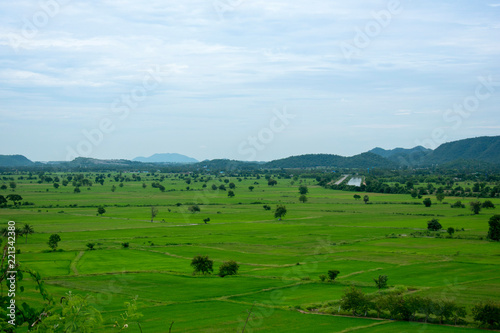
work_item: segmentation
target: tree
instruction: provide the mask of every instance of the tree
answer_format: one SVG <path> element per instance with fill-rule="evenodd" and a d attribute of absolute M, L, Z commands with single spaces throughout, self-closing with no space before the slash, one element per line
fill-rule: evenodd
<path fill-rule="evenodd" d="M 253 191 L 255 187 L 253 186 L 249 186 L 249 190 L 252 192 Z"/>
<path fill-rule="evenodd" d="M 278 183 L 277 181 L 273 179 L 269 179 L 268 181 L 268 185 L 273 187 L 274 186 L 278 184 Z"/>
<path fill-rule="evenodd" d="M 88 249 L 92 251 L 93 250 L 94 250 L 95 243 L 87 243 L 86 245 Z"/>
<path fill-rule="evenodd" d="M 228 197 L 232 198 L 232 197 L 236 196 L 235 195 L 234 191 L 230 190 L 228 192 Z"/>
<path fill-rule="evenodd" d="M 22 234 L 26 236 L 26 238 L 25 243 L 27 244 L 28 235 L 30 235 L 34 233 L 35 232 L 32 226 L 26 223 L 22 229 L 21 230 Z"/>
<path fill-rule="evenodd" d="M 143 182 L 142 187 L 144 190 L 147 186 L 147 184 L 145 183 L 144 184 Z"/>
<path fill-rule="evenodd" d="M 97 213 L 102 216 L 106 211 L 106 210 L 103 206 L 99 206 L 97 209 Z"/>
<path fill-rule="evenodd" d="M 280 221 L 286 214 L 287 212 L 286 206 L 282 205 L 278 205 L 276 209 L 275 214 L 274 213 L 275 218 L 279 218 Z"/>
<path fill-rule="evenodd" d="M 268 205 L 263 205 L 263 207 L 266 211 L 271 210 L 271 207 Z"/>
<path fill-rule="evenodd" d="M 18 203 L 19 202 L 23 200 L 23 199 L 20 195 L 16 194 L 8 194 L 6 198 L 11 201 L 12 201 L 15 207 Z"/>
<path fill-rule="evenodd" d="M 491 200 L 485 200 L 482 205 L 482 208 L 489 209 L 494 209 L 495 207 L 495 206 L 492 202 Z"/>
<path fill-rule="evenodd" d="M 224 184 L 222 184 L 219 186 L 219 190 L 226 191 L 226 188 Z"/>
<path fill-rule="evenodd" d="M 364 195 L 363 200 L 365 204 L 368 204 L 369 200 L 369 196 L 368 195 Z"/>
<path fill-rule="evenodd" d="M 188 210 L 192 213 L 200 212 L 201 210 L 199 206 L 197 205 L 190 205 L 192 206 L 188 207 Z"/>
<path fill-rule="evenodd" d="M 58 242 L 62 240 L 58 234 L 53 234 L 49 237 L 48 246 L 54 251 L 56 251 L 57 245 L 58 247 Z"/>
<path fill-rule="evenodd" d="M 0 195 L 0 207 L 2 207 L 6 205 L 8 201 L 7 200 L 3 195 Z"/>
<path fill-rule="evenodd" d="M 435 231 L 441 230 L 442 229 L 442 225 L 440 224 L 438 219 L 433 219 L 430 221 L 428 221 L 428 230 Z"/>
<path fill-rule="evenodd" d="M 113 192 L 115 192 L 116 188 L 116 186 L 114 185 L 112 185 L 111 190 Z"/>
<path fill-rule="evenodd" d="M 357 194 L 356 194 L 353 196 L 355 200 L 360 200 L 361 198 L 361 196 Z"/>
<path fill-rule="evenodd" d="M 481 208 L 481 203 L 478 201 L 471 201 L 470 204 L 470 208 L 473 213 L 477 215 L 480 212 Z"/>
<path fill-rule="evenodd" d="M 74 189 L 74 193 L 80 193 L 81 191 L 79 187 L 75 187 Z"/>
<path fill-rule="evenodd" d="M 328 272 L 328 276 L 330 281 L 334 281 L 339 274 L 340 272 L 337 270 L 329 270 Z"/>
<path fill-rule="evenodd" d="M 379 275 L 377 279 L 373 279 L 378 289 L 383 289 L 387 288 L 387 284 L 388 278 L 386 275 Z"/>
<path fill-rule="evenodd" d="M 17 186 L 17 184 L 13 181 L 12 180 L 9 184 L 9 186 L 13 191 Z"/>
<path fill-rule="evenodd" d="M 236 185 L 232 182 L 230 183 L 229 184 L 229 188 L 231 189 L 235 189 L 236 187 Z"/>
<path fill-rule="evenodd" d="M 464 203 L 463 205 L 461 201 L 456 201 L 455 203 L 451 205 L 451 208 L 465 208 L 465 207 Z"/>
<path fill-rule="evenodd" d="M 219 267 L 219 271 L 218 275 L 221 277 L 223 277 L 229 275 L 236 275 L 239 269 L 239 265 L 234 261 L 233 260 L 225 262 Z"/>
<path fill-rule="evenodd" d="M 362 314 L 367 312 L 369 308 L 370 303 L 368 297 L 359 289 L 351 285 L 345 292 L 340 301 L 341 308 L 347 311 L 352 311 L 352 315 Z"/>
<path fill-rule="evenodd" d="M 436 194 L 436 199 L 439 201 L 437 202 L 442 202 L 444 200 L 445 196 L 444 192 L 441 192 Z"/>
<path fill-rule="evenodd" d="M 305 203 L 309 200 L 308 199 L 306 195 L 302 195 L 299 197 L 299 201 L 303 203 Z"/>
<path fill-rule="evenodd" d="M 7 189 L 7 185 L 3 184 L 0 186 L 1 191 L 2 190 L 6 190 Z"/>
<path fill-rule="evenodd" d="M 300 194 L 303 195 L 309 194 L 308 193 L 309 191 L 307 186 L 303 185 L 300 185 L 298 189 Z"/>
<path fill-rule="evenodd" d="M 198 255 L 193 258 L 191 262 L 191 266 L 194 268 L 194 273 L 198 273 L 200 272 L 203 274 L 205 274 L 213 272 L 213 261 L 208 258 L 210 257 Z"/>
<path fill-rule="evenodd" d="M 53 186 L 55 189 L 58 189 L 60 185 L 58 183 L 54 183 Z"/>
<path fill-rule="evenodd" d="M 215 190 L 213 191 L 217 190 L 218 187 L 214 184 L 211 186 L 212 190 Z"/>
<path fill-rule="evenodd" d="M 427 207 L 431 207 L 432 203 L 431 199 L 429 198 L 425 198 L 423 201 L 423 202 L 426 208 Z"/>
<path fill-rule="evenodd" d="M 496 241 L 500 241 L 500 215 L 495 215 L 490 218 L 489 223 L 489 228 L 487 238 Z"/>
<path fill-rule="evenodd" d="M 473 319 L 481 323 L 481 325 L 488 327 L 493 329 L 500 328 L 500 304 L 490 301 L 486 301 L 475 305 L 472 310 Z"/>
<path fill-rule="evenodd" d="M 209 221 L 210 222 L 211 219 L 210 218 L 206 218 L 203 220 L 206 225 Z"/>
<path fill-rule="evenodd" d="M 151 218 L 151 222 L 153 222 L 155 217 L 156 217 L 159 211 L 155 206 L 151 206 L 150 208 Z"/>
<path fill-rule="evenodd" d="M 448 227 L 447 230 L 448 233 L 451 237 L 455 231 L 456 230 L 452 227 Z"/>

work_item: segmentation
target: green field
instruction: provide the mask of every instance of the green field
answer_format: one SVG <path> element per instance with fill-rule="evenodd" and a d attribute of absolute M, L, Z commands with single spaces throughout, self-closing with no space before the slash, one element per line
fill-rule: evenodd
<path fill-rule="evenodd" d="M 143 332 L 166 332 L 173 321 L 172 332 L 234 332 L 243 328 L 249 310 L 253 307 L 247 326 L 247 332 L 461 332 L 476 332 L 480 329 L 351 317 L 321 314 L 307 309 L 338 308 L 337 303 L 348 286 L 356 284 L 369 294 L 378 292 L 372 279 L 387 274 L 390 286 L 405 286 L 415 294 L 450 299 L 466 307 L 468 311 L 479 301 L 488 299 L 500 301 L 500 243 L 486 240 L 489 217 L 500 212 L 496 209 L 483 210 L 476 216 L 467 209 L 451 208 L 449 204 L 459 200 L 466 204 L 470 199 L 448 197 L 440 204 L 431 196 L 434 203 L 429 209 L 408 195 L 368 193 L 370 204 L 354 200 L 352 192 L 335 191 L 316 186 L 313 180 L 278 179 L 278 185 L 270 187 L 265 179 L 213 177 L 209 182 L 194 181 L 188 185 L 176 175 L 168 175 L 161 183 L 166 189 L 165 193 L 151 187 L 153 176 L 141 173 L 142 181 L 125 182 L 123 187 L 108 177 L 103 185 L 95 184 L 74 194 L 72 184 L 55 189 L 51 184 L 16 178 L 17 188 L 1 190 L 0 194 L 16 193 L 35 205 L 0 209 L 2 227 L 12 220 L 21 228 L 26 222 L 34 227 L 36 233 L 19 239 L 16 248 L 22 251 L 16 258 L 22 265 L 38 271 L 44 279 L 49 292 L 59 299 L 68 292 L 89 296 L 89 300 L 103 315 L 106 330 L 112 331 L 112 323 L 124 310 L 123 303 L 137 296 Z M 191 259 L 197 254 L 208 255 L 214 262 L 214 275 L 193 275 Z M 444 229 L 439 237 L 413 237 L 413 233 L 427 231 L 427 220 L 438 218 Z M 241 266 L 237 276 L 221 278 L 215 274 L 220 264 L 233 259 Z M 27 290 L 18 295 L 20 301 L 42 305 L 42 300 L 31 282 L 26 282 Z M 224 184 L 224 178 L 236 184 L 235 197 L 229 198 L 226 191 L 211 189 L 212 184 Z M 47 239 L 54 233 L 60 234 L 59 252 L 48 252 Z M 321 282 L 318 276 L 332 269 L 341 271 L 334 283 Z M 277 204 L 285 204 L 289 213 L 280 221 L 272 215 Z M 299 184 L 309 185 L 308 203 L 299 203 Z M 202 211 L 192 214 L 187 208 L 197 203 Z M 449 226 L 458 230 L 450 239 L 445 231 Z M 151 205 L 158 209 L 158 214 L 151 223 Z M 96 208 L 104 204 L 106 213 L 98 217 Z M 96 243 L 94 252 L 87 249 L 87 243 Z M 491 199 L 495 205 L 500 205 L 500 199 Z M 136 325 L 128 331 L 140 332 Z M 273 210 L 264 210 L 266 203 Z M 130 248 L 121 247 L 127 241 Z"/>

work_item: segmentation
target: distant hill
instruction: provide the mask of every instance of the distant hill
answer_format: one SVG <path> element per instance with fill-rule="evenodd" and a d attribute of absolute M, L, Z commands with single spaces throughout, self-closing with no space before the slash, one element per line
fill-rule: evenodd
<path fill-rule="evenodd" d="M 345 157 L 337 155 L 327 154 L 313 154 L 294 156 L 269 162 L 263 165 L 264 168 L 304 168 L 327 167 L 350 168 L 369 168 L 373 167 L 386 168 L 392 168 L 398 166 L 393 162 L 373 153 L 368 152 L 350 157 Z"/>
<path fill-rule="evenodd" d="M 195 163 L 199 162 L 199 161 L 193 158 L 183 155 L 174 153 L 167 153 L 163 154 L 155 154 L 149 157 L 137 157 L 133 159 L 133 161 L 147 163 L 185 163 L 183 164 L 191 163 Z"/>
<path fill-rule="evenodd" d="M 426 165 L 436 164 L 438 165 L 457 161 L 457 160 L 486 162 L 493 164 L 500 164 L 500 136 L 488 137 L 485 136 L 446 143 L 441 145 L 430 154 L 429 154 L 425 160 Z"/>
<path fill-rule="evenodd" d="M 115 167 L 142 166 L 142 163 L 122 159 L 116 160 L 104 160 L 91 158 L 79 157 L 70 162 L 63 162 L 62 165 L 69 167 L 108 167 L 110 166 Z"/>
<path fill-rule="evenodd" d="M 405 166 L 422 163 L 429 154 L 433 152 L 431 151 L 433 150 L 425 148 L 421 146 L 419 146 L 409 149 L 397 148 L 390 150 L 386 150 L 378 147 L 373 149 L 369 151 L 382 157 L 389 159 L 389 160 L 398 164 L 401 166 Z"/>
<path fill-rule="evenodd" d="M 5 167 L 29 166 L 33 166 L 35 163 L 30 160 L 24 156 L 22 155 L 0 155 L 0 166 Z"/>

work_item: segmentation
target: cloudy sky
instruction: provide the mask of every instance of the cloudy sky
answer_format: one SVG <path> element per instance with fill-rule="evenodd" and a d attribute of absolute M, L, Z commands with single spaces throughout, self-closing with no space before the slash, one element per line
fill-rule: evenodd
<path fill-rule="evenodd" d="M 268 160 L 307 153 L 329 153 L 351 156 L 378 146 L 385 148 L 424 146 L 434 148 L 446 141 L 500 133 L 500 0 L 399 0 L 343 1 L 321 0 L 194 0 L 172 1 L 103 0 L 97 1 L 67 0 L 0 1 L 0 154 L 22 154 L 35 161 L 65 160 L 80 156 L 129 159 L 160 153 L 182 153 L 198 159 L 228 158 L 242 160 Z"/>

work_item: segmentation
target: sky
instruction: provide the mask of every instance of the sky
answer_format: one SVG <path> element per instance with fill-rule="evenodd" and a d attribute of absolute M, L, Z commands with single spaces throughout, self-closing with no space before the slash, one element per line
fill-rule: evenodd
<path fill-rule="evenodd" d="M 175 1 L 99 0 L 17 0 L 0 2 L 0 154 L 22 154 L 34 161 L 62 161 L 81 156 L 105 159 L 128 159 L 160 153 L 181 153 L 200 160 L 221 158 L 264 161 L 311 153 L 324 153 L 352 156 L 377 147 L 388 149 L 421 145 L 433 149 L 443 143 L 478 136 L 492 136 L 500 134 L 500 0 L 398 0 L 344 1 L 322 0 L 191 0 Z"/>

